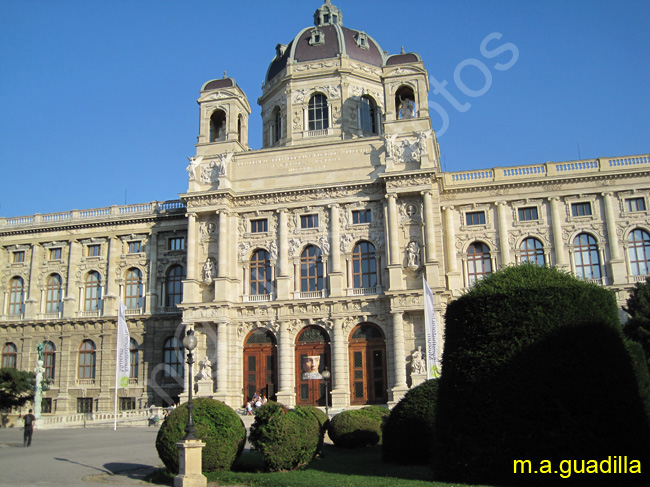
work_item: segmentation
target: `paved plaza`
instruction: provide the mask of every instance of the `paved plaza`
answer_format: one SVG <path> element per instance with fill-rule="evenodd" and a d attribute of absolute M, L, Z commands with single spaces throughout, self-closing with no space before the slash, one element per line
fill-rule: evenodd
<path fill-rule="evenodd" d="M 0 429 L 0 487 L 44 487 L 55 486 L 84 487 L 142 485 L 154 485 L 140 480 L 154 468 L 162 465 L 155 448 L 155 440 L 158 428 L 135 427 L 131 428 L 119 428 L 115 432 L 112 427 L 102 428 L 78 428 L 35 430 L 31 447 L 23 447 L 23 428 Z"/>

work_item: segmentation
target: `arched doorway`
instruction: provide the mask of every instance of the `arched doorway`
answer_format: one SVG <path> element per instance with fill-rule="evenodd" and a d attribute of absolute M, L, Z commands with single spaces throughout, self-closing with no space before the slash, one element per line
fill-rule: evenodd
<path fill-rule="evenodd" d="M 330 354 L 330 341 L 328 333 L 319 326 L 310 326 L 303 329 L 296 339 L 296 364 L 297 404 L 304 405 L 325 406 L 325 386 L 320 373 L 326 368 L 331 371 Z"/>
<path fill-rule="evenodd" d="M 275 400 L 277 388 L 277 344 L 274 335 L 270 331 L 260 328 L 249 333 L 244 344 L 244 383 L 245 399 L 251 399 L 255 392 L 263 394 L 270 399 Z"/>
<path fill-rule="evenodd" d="M 351 396 L 351 404 L 355 405 L 370 404 L 382 404 L 387 402 L 386 375 L 386 350 L 383 332 L 378 326 L 370 323 L 363 323 L 356 326 L 351 332 L 349 349 Z"/>

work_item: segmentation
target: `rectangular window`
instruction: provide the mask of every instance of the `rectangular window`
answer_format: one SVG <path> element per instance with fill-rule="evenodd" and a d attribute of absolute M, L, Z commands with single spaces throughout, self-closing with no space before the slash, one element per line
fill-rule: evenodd
<path fill-rule="evenodd" d="M 120 411 L 124 411 L 135 410 L 136 408 L 136 401 L 135 397 L 121 397 L 120 400 L 119 409 Z"/>
<path fill-rule="evenodd" d="M 61 248 L 51 248 L 49 252 L 49 260 L 61 260 L 62 250 Z"/>
<path fill-rule="evenodd" d="M 645 200 L 642 196 L 637 198 L 630 198 L 625 200 L 626 211 L 631 212 L 637 212 L 646 211 L 646 207 Z"/>
<path fill-rule="evenodd" d="M 101 246 L 102 245 L 98 244 L 87 245 L 87 255 L 90 257 L 97 257 L 101 255 Z"/>
<path fill-rule="evenodd" d="M 173 237 L 175 238 L 170 238 L 168 241 L 168 250 L 184 250 L 184 244 L 185 240 L 184 237 Z"/>
<path fill-rule="evenodd" d="M 369 208 L 364 210 L 353 210 L 352 213 L 353 224 L 358 224 L 371 223 L 372 220 L 371 211 Z"/>
<path fill-rule="evenodd" d="M 538 211 L 537 207 L 527 207 L 523 208 L 519 208 L 518 213 L 519 221 L 534 221 L 538 220 Z"/>
<path fill-rule="evenodd" d="M 583 202 L 579 203 L 575 203 L 571 204 L 572 216 L 576 217 L 583 216 L 587 216 L 592 215 L 591 204 L 588 202 Z"/>
<path fill-rule="evenodd" d="M 478 212 L 470 212 L 466 213 L 466 225 L 470 226 L 473 225 L 482 225 L 486 223 L 485 212 L 480 211 Z"/>
<path fill-rule="evenodd" d="M 93 409 L 93 399 L 91 398 L 77 398 L 77 413 L 92 413 Z"/>
<path fill-rule="evenodd" d="M 128 253 L 132 254 L 133 253 L 140 253 L 141 251 L 141 242 L 139 241 L 131 241 L 133 242 L 128 242 Z"/>
<path fill-rule="evenodd" d="M 42 398 L 41 407 L 41 412 L 44 413 L 52 413 L 52 398 Z"/>
<path fill-rule="evenodd" d="M 25 252 L 23 251 L 17 251 L 13 252 L 13 262 L 16 263 L 20 263 L 25 261 Z"/>
<path fill-rule="evenodd" d="M 316 214 L 312 214 L 310 215 L 301 215 L 301 228 L 305 229 L 308 228 L 317 228 L 318 226 L 318 215 Z"/>
<path fill-rule="evenodd" d="M 266 219 L 258 219 L 256 220 L 251 220 L 251 232 L 254 233 L 260 233 L 267 232 L 268 230 L 268 220 Z"/>

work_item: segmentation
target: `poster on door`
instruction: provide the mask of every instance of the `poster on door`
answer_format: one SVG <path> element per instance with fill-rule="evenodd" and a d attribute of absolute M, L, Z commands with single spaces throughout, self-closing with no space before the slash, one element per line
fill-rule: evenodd
<path fill-rule="evenodd" d="M 302 380 L 321 380 L 322 376 L 319 371 L 320 365 L 320 356 L 316 355 L 317 356 L 302 356 L 302 361 L 301 365 L 302 373 Z"/>

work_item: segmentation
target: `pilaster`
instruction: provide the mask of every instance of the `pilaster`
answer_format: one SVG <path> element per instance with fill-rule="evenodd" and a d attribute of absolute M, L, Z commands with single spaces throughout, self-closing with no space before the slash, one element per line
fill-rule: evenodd
<path fill-rule="evenodd" d="M 349 375 L 349 367 L 347 351 L 347 341 L 344 335 L 343 322 L 343 318 L 333 318 L 333 358 L 332 365 L 333 379 L 331 395 L 332 395 L 332 408 L 343 408 L 349 405 L 350 398 Z"/>

